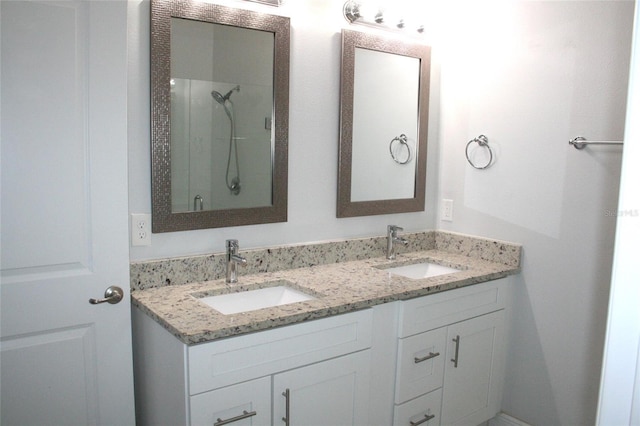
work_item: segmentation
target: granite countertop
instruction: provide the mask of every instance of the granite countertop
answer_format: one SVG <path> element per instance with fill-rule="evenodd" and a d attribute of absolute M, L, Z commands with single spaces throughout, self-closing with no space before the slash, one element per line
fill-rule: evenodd
<path fill-rule="evenodd" d="M 381 257 L 244 275 L 242 268 L 238 268 L 238 284 L 228 284 L 222 279 L 132 291 L 132 303 L 156 321 L 185 344 L 190 345 L 212 341 L 218 339 L 277 327 L 354 311 L 389 302 L 409 299 L 504 277 L 520 272 L 520 246 L 512 245 L 517 251 L 517 261 L 505 262 L 486 260 L 486 256 L 475 256 L 453 250 L 431 249 L 399 254 L 394 261 Z M 199 297 L 273 286 L 283 284 L 315 296 L 312 300 L 236 314 L 223 315 L 200 301 Z M 392 274 L 382 268 L 427 261 L 462 270 L 458 272 L 422 279 L 412 279 Z"/>

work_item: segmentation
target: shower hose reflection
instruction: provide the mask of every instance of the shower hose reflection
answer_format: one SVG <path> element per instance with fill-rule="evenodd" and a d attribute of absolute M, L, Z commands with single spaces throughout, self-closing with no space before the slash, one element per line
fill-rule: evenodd
<path fill-rule="evenodd" d="M 233 195 L 238 195 L 241 191 L 239 163 L 238 156 L 237 141 L 235 135 L 235 120 L 234 107 L 230 97 L 234 91 L 239 92 L 240 86 L 236 86 L 224 95 L 217 91 L 212 91 L 211 94 L 215 101 L 222 105 L 230 121 L 230 127 L 229 146 L 225 177 L 225 183 L 227 187 Z M 235 161 L 235 177 L 230 178 L 230 171 L 232 155 L 232 151 Z"/>

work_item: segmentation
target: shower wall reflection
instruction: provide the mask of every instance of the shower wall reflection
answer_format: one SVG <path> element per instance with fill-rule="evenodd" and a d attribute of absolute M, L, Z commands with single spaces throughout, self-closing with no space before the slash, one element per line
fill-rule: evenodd
<path fill-rule="evenodd" d="M 171 18 L 171 192 L 172 212 L 180 212 L 270 206 L 272 202 L 272 143 L 274 139 L 271 125 L 273 117 L 273 34 L 265 32 Z M 240 63 L 244 58 L 250 58 L 250 63 Z M 242 49 L 243 55 L 233 54 Z"/>

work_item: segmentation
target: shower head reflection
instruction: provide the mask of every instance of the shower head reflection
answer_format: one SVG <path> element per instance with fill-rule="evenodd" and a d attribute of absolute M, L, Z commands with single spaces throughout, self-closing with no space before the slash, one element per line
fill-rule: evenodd
<path fill-rule="evenodd" d="M 223 105 L 229 100 L 233 92 L 238 92 L 240 91 L 240 87 L 241 86 L 237 85 L 224 95 L 223 95 L 219 92 L 215 90 L 214 89 L 211 93 L 212 97 L 220 104 Z"/>

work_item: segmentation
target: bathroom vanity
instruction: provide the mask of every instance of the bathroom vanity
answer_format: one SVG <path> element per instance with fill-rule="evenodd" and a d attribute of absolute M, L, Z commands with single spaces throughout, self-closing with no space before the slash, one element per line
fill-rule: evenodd
<path fill-rule="evenodd" d="M 210 425 L 245 415 L 248 420 L 236 424 L 270 425 L 282 423 L 282 418 L 288 419 L 285 424 L 307 424 L 311 419 L 314 424 L 367 424 L 368 401 L 372 323 L 372 309 L 357 312 L 212 342 L 190 347 L 179 342 L 148 317 L 136 310 L 136 322 L 144 337 L 144 345 L 153 350 L 152 364 L 145 362 L 142 368 L 147 379 L 144 384 L 146 398 L 140 403 L 141 424 L 177 424 Z"/>
<path fill-rule="evenodd" d="M 499 412 L 504 371 L 504 350 L 505 308 L 507 304 L 509 290 L 508 279 L 501 279 L 476 286 L 399 303 L 400 314 L 397 341 L 398 348 L 395 389 L 394 425 L 414 425 L 425 419 L 427 424 L 456 425 L 460 424 L 477 425 L 493 417 Z"/>
<path fill-rule="evenodd" d="M 277 425 L 321 424 L 326 425 L 396 425 L 479 424 L 494 416 L 500 409 L 504 364 L 505 318 L 509 305 L 510 275 L 519 271 L 520 246 L 512 245 L 510 265 L 488 259 L 477 246 L 468 253 L 434 249 L 400 253 L 395 261 L 379 257 L 240 276 L 240 285 L 231 289 L 220 280 L 133 291 L 134 352 L 136 373 L 137 415 L 138 424 Z M 314 297 L 308 300 L 224 315 L 200 300 L 220 294 L 277 286 L 285 283 Z M 424 278 L 409 278 L 394 268 L 423 264 L 427 261 L 458 270 Z"/>

